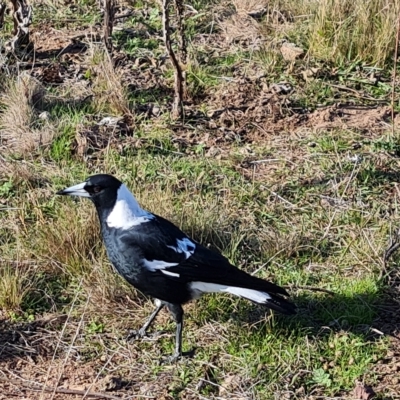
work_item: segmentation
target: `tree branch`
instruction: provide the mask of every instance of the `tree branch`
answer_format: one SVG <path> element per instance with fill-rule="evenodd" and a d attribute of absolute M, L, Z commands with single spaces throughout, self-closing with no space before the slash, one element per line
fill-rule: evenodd
<path fill-rule="evenodd" d="M 104 43 L 109 53 L 110 55 L 111 53 L 113 48 L 112 41 L 112 34 L 114 22 L 115 12 L 115 1 L 113 0 L 105 0 L 104 9 L 104 16 L 103 37 Z"/>
<path fill-rule="evenodd" d="M 163 14 L 163 37 L 166 48 L 174 68 L 175 72 L 174 91 L 175 91 L 173 104 L 172 109 L 172 115 L 174 119 L 183 118 L 183 106 L 184 84 L 184 78 L 181 66 L 177 59 L 175 54 L 172 48 L 171 42 L 170 29 L 169 23 L 170 19 L 169 10 L 170 0 L 162 0 Z"/>
<path fill-rule="evenodd" d="M 187 60 L 187 47 L 185 31 L 185 24 L 183 16 L 184 12 L 184 8 L 183 1 L 181 0 L 174 0 L 175 4 L 177 18 L 177 22 L 179 35 L 179 55 L 180 61 L 182 64 L 186 64 Z"/>
<path fill-rule="evenodd" d="M 5 2 L 1 2 L 0 5 L 0 29 L 2 29 L 4 24 L 4 17 L 6 9 L 6 4 Z"/>
<path fill-rule="evenodd" d="M 32 21 L 32 7 L 28 4 L 26 0 L 11 0 L 13 5 L 14 13 L 13 11 L 14 25 L 14 36 L 11 42 L 11 48 L 15 55 L 17 51 L 20 53 L 25 51 L 26 52 L 32 44 L 30 40 L 29 27 Z"/>

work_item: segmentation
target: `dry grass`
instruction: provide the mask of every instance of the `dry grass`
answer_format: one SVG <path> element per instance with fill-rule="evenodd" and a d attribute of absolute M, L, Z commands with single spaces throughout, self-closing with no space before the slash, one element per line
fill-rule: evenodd
<path fill-rule="evenodd" d="M 375 0 L 366 2 L 362 0 L 353 0 L 338 1 L 324 0 L 320 1 L 312 0 L 301 2 L 285 0 L 283 1 L 275 2 L 271 8 L 280 11 L 283 16 L 290 15 L 295 18 L 292 23 L 287 23 L 286 32 L 300 40 L 297 44 L 305 44 L 311 57 L 339 63 L 351 61 L 362 61 L 382 67 L 390 60 L 393 54 L 398 17 L 400 10 L 400 0 Z"/>
<path fill-rule="evenodd" d="M 233 6 L 234 4 L 235 9 L 238 14 L 249 14 L 265 12 L 268 6 L 269 1 L 267 0 L 232 0 Z"/>
<path fill-rule="evenodd" d="M 260 23 L 255 19 L 250 16 L 256 14 L 262 15 L 265 11 L 267 6 L 266 2 L 258 0 L 233 0 L 232 3 L 234 7 L 234 11 L 225 4 L 220 4 L 215 11 L 219 22 L 218 23 L 226 39 L 227 43 L 240 42 L 253 47 L 257 42 L 258 46 L 263 37 Z"/>
<path fill-rule="evenodd" d="M 50 143 L 54 135 L 54 127 L 47 121 L 43 121 L 43 126 L 37 129 L 38 116 L 43 105 L 45 93 L 43 86 L 28 74 L 22 74 L 14 82 L 11 78 L 5 86 L 5 90 L 0 96 L 0 103 L 2 110 L 0 117 L 0 141 L 4 146 L 5 149 L 12 149 L 15 153 L 27 154 L 33 150 Z"/>
<path fill-rule="evenodd" d="M 259 23 L 253 19 L 245 13 L 236 13 L 224 20 L 219 23 L 228 43 L 240 41 L 245 41 L 246 44 L 250 43 L 251 45 L 255 43 L 262 38 Z"/>
<path fill-rule="evenodd" d="M 188 100 L 189 118 L 178 125 L 168 123 L 168 66 L 162 60 L 157 7 L 134 9 L 134 19 L 152 23 L 147 35 L 130 37 L 131 21 L 121 23 L 130 42 L 122 35 L 117 37 L 126 56 L 116 70 L 102 46 L 89 43 L 78 77 L 69 71 L 78 69 L 65 58 L 64 83 L 50 88 L 55 100 L 50 103 L 42 85 L 24 75 L 7 85 L 2 100 L 0 136 L 9 158 L 0 157 L 0 310 L 23 324 L 52 312 L 56 321 L 27 336 L 30 327 L 12 328 L 22 340 L 14 346 L 13 339 L 1 340 L 2 371 L 10 371 L 27 382 L 74 388 L 107 391 L 122 399 L 145 397 L 169 399 L 310 398 L 314 396 L 346 396 L 357 378 L 376 385 L 378 381 L 371 369 L 390 347 L 389 338 L 399 326 L 391 320 L 380 337 L 373 333 L 383 328 L 375 322 L 386 293 L 381 257 L 391 230 L 398 225 L 399 205 L 397 159 L 388 154 L 396 152 L 396 142 L 382 142 L 384 129 L 370 129 L 374 120 L 365 125 L 351 123 L 345 131 L 335 126 L 335 115 L 315 134 L 313 125 L 295 125 L 298 109 L 291 108 L 291 94 L 269 97 L 268 85 L 277 78 L 291 82 L 297 93 L 302 89 L 301 71 L 309 66 L 300 58 L 289 71 L 278 53 L 268 68 L 257 60 L 251 44 L 263 36 L 276 46 L 285 35 L 293 42 L 311 43 L 308 54 L 316 57 L 345 60 L 344 43 L 359 49 L 357 56 L 368 57 L 357 35 L 376 34 L 371 30 L 355 31 L 367 16 L 389 20 L 386 11 L 373 17 L 370 4 L 360 11 L 361 3 L 315 2 L 234 0 L 230 8 L 241 21 L 232 19 L 229 40 L 242 44 L 236 53 L 207 18 L 213 13 L 197 4 L 198 12 L 187 25 L 194 28 L 192 52 L 203 83 L 201 96 Z M 163 329 L 162 335 L 128 344 L 123 339 L 128 329 L 139 327 L 153 306 L 112 271 L 101 240 L 97 215 L 91 202 L 54 196 L 56 191 L 101 171 L 114 174 L 127 184 L 143 207 L 171 220 L 202 244 L 221 250 L 234 264 L 258 276 L 289 287 L 300 313 L 292 319 L 268 313 L 263 308 L 226 296 L 207 296 L 185 307 L 184 349 L 197 346 L 195 358 L 170 366 L 159 366 L 159 357 L 172 351 L 174 326 L 167 312 L 160 313 L 153 330 Z M 76 133 L 87 130 L 101 136 L 94 127 L 106 115 L 124 116 L 135 132 L 134 138 L 121 126 L 100 132 L 116 138 L 100 149 L 88 142 L 83 155 L 76 151 Z M 161 115 L 132 115 L 124 82 L 145 82 L 149 90 L 135 92 L 135 100 L 145 109 L 150 103 L 161 102 Z M 51 124 L 36 117 L 46 107 L 58 129 L 48 148 L 41 147 L 39 138 Z M 351 38 L 336 28 L 330 36 L 325 32 L 348 15 L 354 28 Z M 333 290 L 336 296 L 300 289 L 297 285 Z M 64 101 L 79 86 L 84 101 Z M 248 15 L 267 6 L 267 13 L 261 22 Z M 138 68 L 131 71 L 136 54 L 145 54 Z M 288 114 L 271 115 L 274 106 L 288 109 Z M 42 394 L 42 399 L 68 399 L 60 394 Z M 142 72 L 150 68 L 158 78 L 154 82 Z M 17 383 L 11 392 L 18 398 L 23 390 Z M 207 107 L 222 114 L 204 117 Z M 315 33 L 330 40 L 312 41 Z M 64 16 L 61 1 L 56 15 Z M 213 147 L 218 150 L 216 158 L 209 151 Z M 196 26 L 204 18 L 209 25 Z M 384 52 L 372 56 L 384 60 Z M 384 123 L 383 114 L 375 119 Z M 17 162 L 11 159 L 22 153 Z"/>
<path fill-rule="evenodd" d="M 366 2 L 361 0 L 349 0 L 338 2 L 324 0 L 319 2 L 314 9 L 315 14 L 310 29 L 309 50 L 314 56 L 332 60 L 364 60 L 370 63 L 382 66 L 388 61 L 393 53 L 398 16 L 400 11 L 400 0 L 375 0 Z"/>
<path fill-rule="evenodd" d="M 9 310 L 15 312 L 19 312 L 26 296 L 35 284 L 36 282 L 32 279 L 34 272 L 33 266 L 25 262 L 20 263 L 17 261 L 8 261 L 2 260 L 0 263 L 0 306 L 4 311 Z"/>
<path fill-rule="evenodd" d="M 108 53 L 104 50 L 94 44 L 92 44 L 88 53 L 87 63 L 89 67 L 91 83 L 91 90 L 94 96 L 93 103 L 97 110 L 102 113 L 110 113 L 117 116 L 132 116 L 128 103 L 126 90 L 123 85 L 123 77 L 122 73 L 115 69 Z"/>

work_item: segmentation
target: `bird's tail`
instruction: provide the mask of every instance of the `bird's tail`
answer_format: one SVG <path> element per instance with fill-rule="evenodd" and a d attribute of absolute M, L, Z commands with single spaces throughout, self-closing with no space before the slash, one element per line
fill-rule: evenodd
<path fill-rule="evenodd" d="M 237 296 L 242 297 L 254 302 L 265 306 L 283 314 L 292 315 L 296 313 L 296 306 L 289 301 L 278 295 L 272 294 L 262 291 L 257 290 L 238 287 L 234 287 L 230 286 L 225 289 L 226 292 L 233 294 Z"/>
<path fill-rule="evenodd" d="M 196 251 L 190 258 L 191 262 L 197 267 L 191 275 L 190 268 L 186 270 L 183 268 L 178 271 L 184 270 L 185 276 L 188 281 L 195 297 L 203 293 L 222 292 L 228 293 L 245 298 L 256 303 L 261 304 L 281 313 L 290 315 L 296 313 L 296 306 L 292 303 L 283 297 L 289 297 L 288 292 L 283 288 L 273 283 L 251 275 L 231 265 L 224 257 L 205 248 L 197 244 Z M 223 266 L 218 267 L 219 263 Z"/>
<path fill-rule="evenodd" d="M 281 296 L 280 293 L 288 295 L 284 289 L 269 282 L 256 278 L 252 278 L 254 279 L 253 283 L 262 284 L 262 287 L 252 288 L 240 286 L 235 284 L 221 284 L 197 281 L 191 283 L 191 289 L 197 294 L 217 292 L 228 293 L 245 298 L 251 301 L 268 307 L 274 310 L 287 315 L 291 315 L 296 313 L 296 306 L 292 303 Z"/>
<path fill-rule="evenodd" d="M 243 271 L 235 268 L 235 272 L 230 275 L 227 291 L 228 292 L 247 299 L 254 302 L 268 307 L 283 314 L 291 315 L 296 313 L 296 306 L 292 303 L 284 298 L 283 296 L 289 297 L 288 292 L 283 288 L 273 283 L 257 277 L 250 275 Z"/>

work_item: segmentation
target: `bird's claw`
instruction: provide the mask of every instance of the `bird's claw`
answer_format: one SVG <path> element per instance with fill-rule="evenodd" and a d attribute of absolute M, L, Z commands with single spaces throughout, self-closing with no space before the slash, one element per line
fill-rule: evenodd
<path fill-rule="evenodd" d="M 129 330 L 125 340 L 128 342 L 136 340 L 141 339 L 147 335 L 146 331 L 145 331 L 141 329 L 137 330 Z"/>
<path fill-rule="evenodd" d="M 176 363 L 182 356 L 181 354 L 172 354 L 174 355 L 164 356 L 162 357 L 160 361 L 160 365 L 164 365 Z"/>
<path fill-rule="evenodd" d="M 179 353 L 175 353 L 172 355 L 167 356 L 163 356 L 160 361 L 160 365 L 171 364 L 178 362 L 180 359 L 187 358 L 193 358 L 195 354 L 195 348 L 192 348 L 194 349 L 185 352 Z"/>
<path fill-rule="evenodd" d="M 126 337 L 126 341 L 128 342 L 146 338 L 156 339 L 158 337 L 164 332 L 160 331 L 157 331 L 152 333 L 148 333 L 144 330 L 142 329 L 138 329 L 140 330 L 130 330 L 127 335 Z"/>

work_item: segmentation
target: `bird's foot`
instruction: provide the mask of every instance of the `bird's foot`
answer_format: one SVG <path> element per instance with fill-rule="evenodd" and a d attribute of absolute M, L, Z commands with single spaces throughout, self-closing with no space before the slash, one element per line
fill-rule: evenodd
<path fill-rule="evenodd" d="M 171 364 L 175 363 L 181 359 L 186 358 L 193 358 L 195 353 L 195 349 L 192 349 L 192 350 L 185 352 L 179 353 L 175 353 L 172 355 L 167 356 L 163 356 L 160 361 L 160 365 L 164 365 Z"/>
<path fill-rule="evenodd" d="M 145 330 L 141 329 L 137 330 L 129 330 L 125 340 L 128 342 L 140 339 L 146 336 L 147 336 L 147 334 Z"/>
<path fill-rule="evenodd" d="M 160 365 L 164 365 L 173 364 L 177 362 L 182 356 L 182 354 L 178 354 L 180 353 L 176 354 L 175 354 L 167 356 L 163 356 L 160 361 Z"/>
<path fill-rule="evenodd" d="M 147 333 L 144 329 L 140 329 L 138 330 L 129 330 L 129 331 L 125 339 L 128 343 L 129 342 L 145 338 L 157 338 L 162 332 Z"/>

